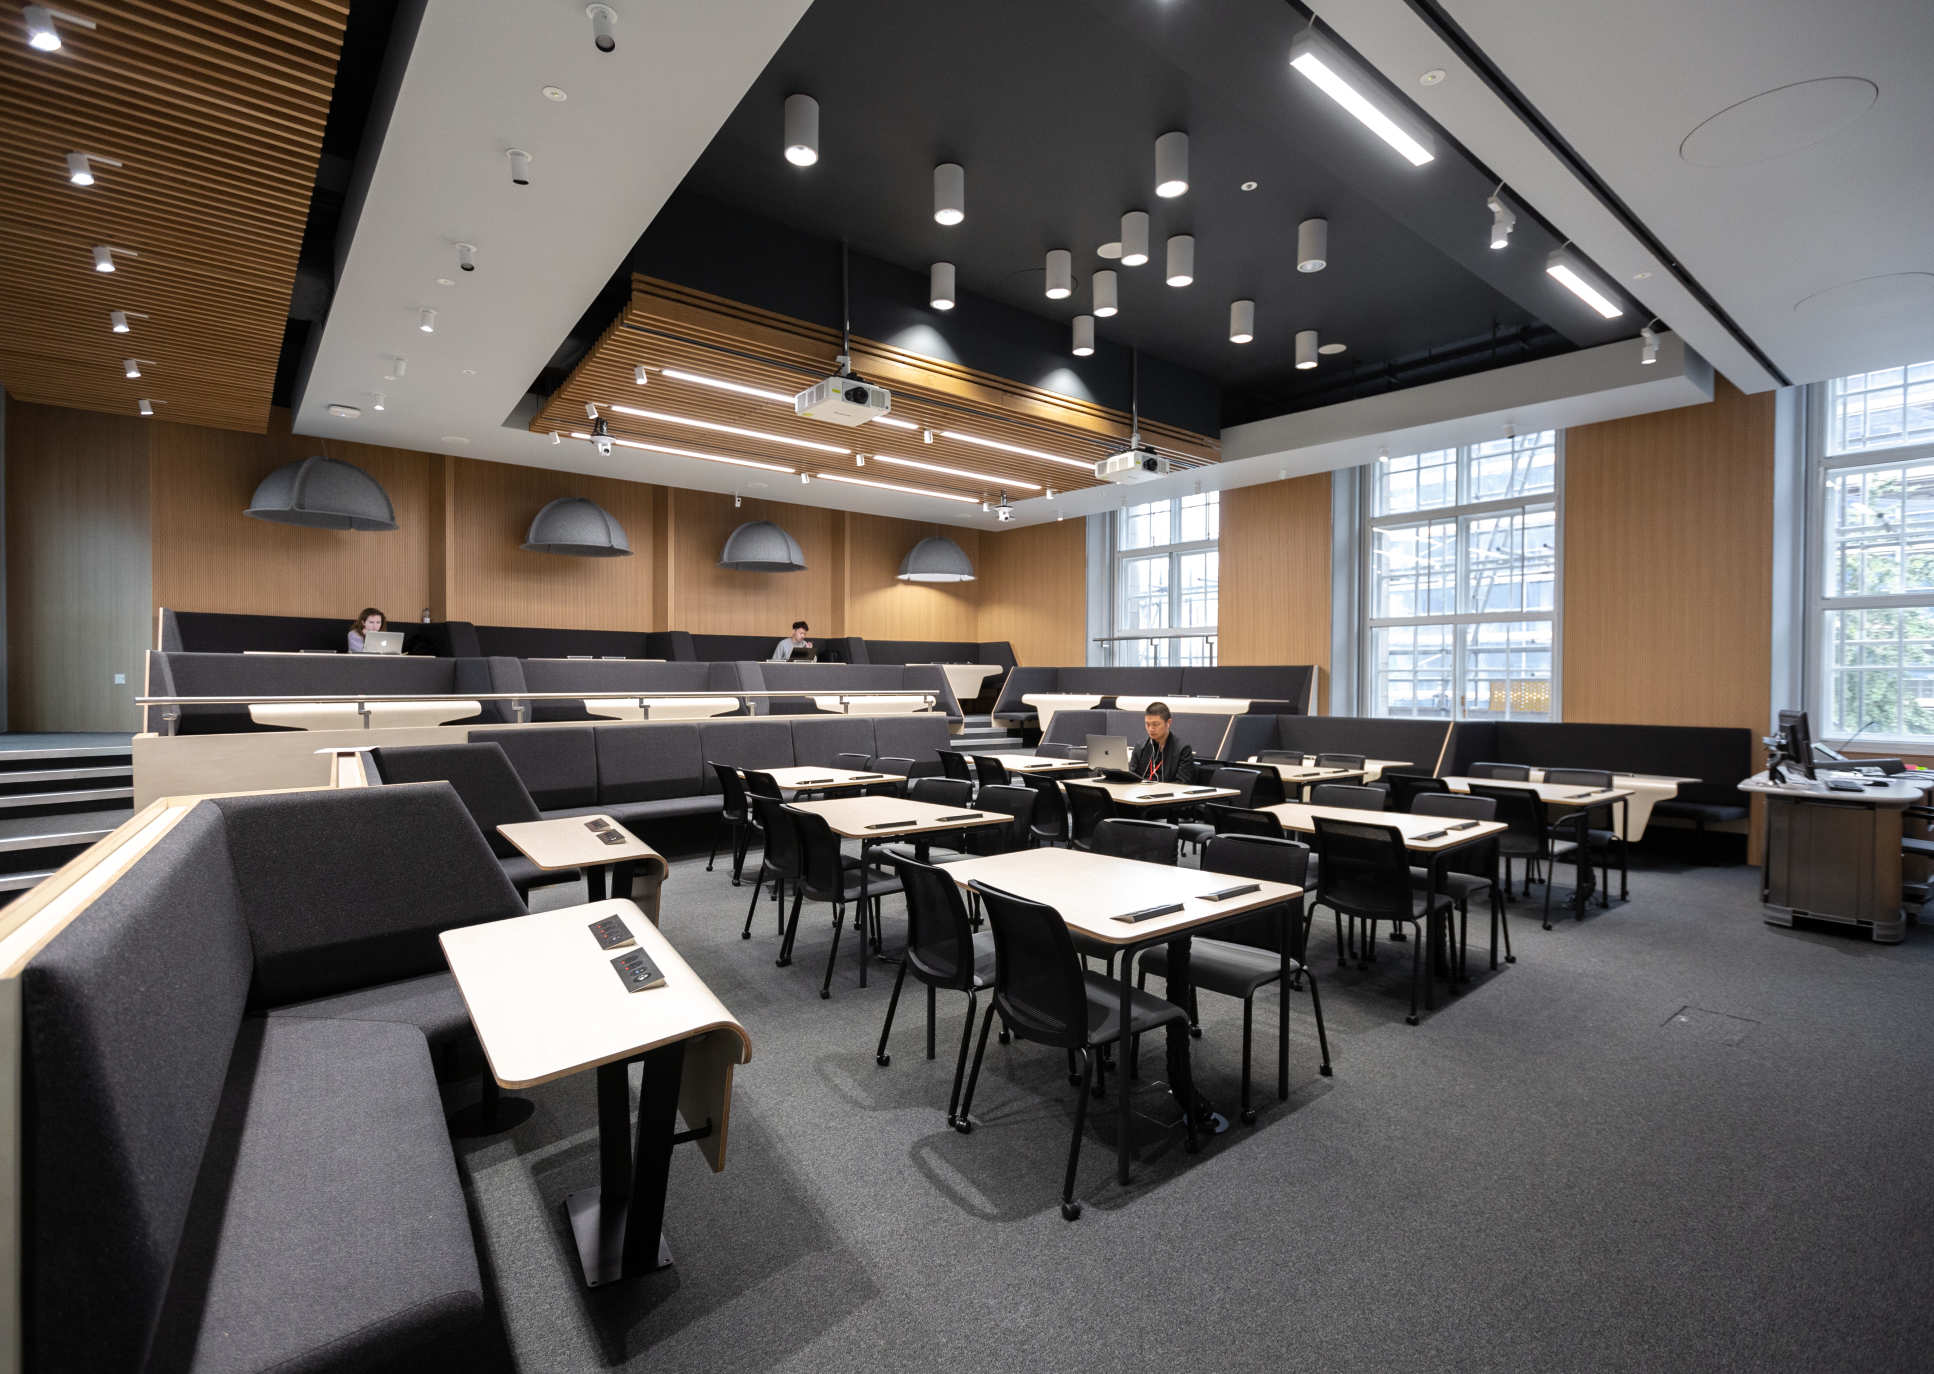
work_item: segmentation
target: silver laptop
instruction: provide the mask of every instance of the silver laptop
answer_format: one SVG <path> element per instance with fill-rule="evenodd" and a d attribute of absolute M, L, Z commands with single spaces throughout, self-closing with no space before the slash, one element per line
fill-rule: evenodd
<path fill-rule="evenodd" d="M 1086 736 L 1088 766 L 1093 768 L 1110 769 L 1126 773 L 1130 770 L 1131 753 L 1124 737 L 1091 734 Z"/>
<path fill-rule="evenodd" d="M 404 632 L 376 631 L 364 633 L 364 653 L 400 655 L 403 651 Z"/>

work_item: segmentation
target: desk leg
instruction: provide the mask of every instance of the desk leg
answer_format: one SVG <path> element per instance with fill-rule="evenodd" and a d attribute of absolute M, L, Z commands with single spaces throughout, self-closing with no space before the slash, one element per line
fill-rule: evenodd
<path fill-rule="evenodd" d="M 673 1148 L 684 1044 L 681 1040 L 646 1053 L 634 1146 L 630 1119 L 628 1061 L 600 1066 L 597 1072 L 600 1150 L 600 1186 L 571 1194 L 564 1203 L 586 1282 L 591 1288 L 671 1265 L 671 1256 L 662 1234 L 669 1166 Z"/>
<path fill-rule="evenodd" d="M 1136 948 L 1129 946 L 1119 950 L 1119 1006 L 1121 1035 L 1118 1043 L 1117 1074 L 1118 1154 L 1117 1171 L 1119 1184 L 1126 1186 L 1130 1180 L 1131 1130 L 1131 1096 L 1127 1075 L 1133 1041 L 1129 1033 L 1131 1016 L 1132 970 Z"/>
<path fill-rule="evenodd" d="M 587 888 L 587 898 L 589 902 L 599 902 L 606 899 L 606 870 L 604 865 L 589 865 L 584 868 Z"/>

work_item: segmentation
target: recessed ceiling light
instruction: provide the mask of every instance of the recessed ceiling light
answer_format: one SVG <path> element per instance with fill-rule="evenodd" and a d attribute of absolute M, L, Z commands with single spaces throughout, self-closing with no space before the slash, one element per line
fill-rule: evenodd
<path fill-rule="evenodd" d="M 1119 260 L 1123 255 L 1123 244 L 1118 240 L 1105 243 L 1098 246 L 1096 251 L 1098 256 L 1108 260 Z"/>
<path fill-rule="evenodd" d="M 700 428 L 842 455 L 852 453 L 848 448 L 698 419 L 614 404 L 607 408 L 616 412 L 635 417 Z"/>
<path fill-rule="evenodd" d="M 1439 84 L 1446 79 L 1446 72 L 1442 69 L 1430 69 L 1420 75 L 1420 84 L 1429 87 Z"/>
<path fill-rule="evenodd" d="M 1250 192 L 1256 190 L 1260 184 L 1254 180 L 1248 180 L 1241 183 L 1240 190 L 1246 192 Z"/>
<path fill-rule="evenodd" d="M 469 376 L 473 376 L 477 375 L 477 370 L 473 368 L 462 368 L 460 370 L 462 375 Z"/>
<path fill-rule="evenodd" d="M 353 420 L 360 417 L 362 412 L 359 407 L 340 403 L 332 403 L 327 406 L 327 413 L 333 417 Z"/>
<path fill-rule="evenodd" d="M 440 442 L 456 445 L 466 445 L 471 441 L 465 436 L 449 434 L 439 436 Z"/>
<path fill-rule="evenodd" d="M 1318 350 L 1320 354 L 1333 356 L 1345 352 L 1347 348 L 1346 344 L 1339 342 L 1328 342 L 1320 345 Z"/>
<path fill-rule="evenodd" d="M 1638 281 L 1647 280 L 1654 274 L 1648 270 L 1634 273 L 1632 279 Z"/>
<path fill-rule="evenodd" d="M 541 92 L 546 99 L 555 102 L 563 102 L 568 99 L 568 95 L 562 88 L 552 85 L 548 85 L 541 88 Z"/>
<path fill-rule="evenodd" d="M 435 284 L 445 287 L 449 287 L 454 285 L 454 280 L 447 277 L 436 277 Z"/>

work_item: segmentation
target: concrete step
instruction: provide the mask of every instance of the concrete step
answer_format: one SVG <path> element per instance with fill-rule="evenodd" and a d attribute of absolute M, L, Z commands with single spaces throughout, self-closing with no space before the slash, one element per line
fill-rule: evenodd
<path fill-rule="evenodd" d="M 46 762 L 58 760 L 131 760 L 131 745 L 124 743 L 105 743 L 97 745 L 8 749 L 0 746 L 0 774 L 10 770 L 17 764 Z"/>
<path fill-rule="evenodd" d="M 131 779 L 131 763 L 124 762 L 116 764 L 90 764 L 83 766 L 56 768 L 12 769 L 0 766 L 0 787 L 16 785 L 64 782 L 97 782 L 110 779 L 121 780 Z"/>
<path fill-rule="evenodd" d="M 133 800 L 133 788 L 93 788 L 59 791 L 48 791 L 0 795 L 0 810 L 46 807 L 67 807 L 88 804 L 91 809 L 98 809 L 99 803 Z"/>
<path fill-rule="evenodd" d="M 15 894 L 31 889 L 58 870 L 52 869 L 37 870 L 7 873 L 0 873 L 0 893 Z"/>
<path fill-rule="evenodd" d="M 131 806 L 81 812 L 30 816 L 0 816 L 0 854 L 15 851 L 49 848 L 85 847 L 108 834 L 133 814 Z"/>

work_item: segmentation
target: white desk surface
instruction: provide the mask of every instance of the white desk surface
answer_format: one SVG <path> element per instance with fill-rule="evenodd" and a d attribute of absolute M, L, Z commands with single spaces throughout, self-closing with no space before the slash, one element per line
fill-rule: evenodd
<path fill-rule="evenodd" d="M 337 703 L 262 703 L 249 705 L 250 716 L 256 723 L 297 729 L 326 730 L 363 728 L 362 715 L 354 702 Z M 480 713 L 481 704 L 471 700 L 445 701 L 395 701 L 366 703 L 369 728 L 402 728 L 438 725 Z"/>
<path fill-rule="evenodd" d="M 1331 767 L 1321 767 L 1276 760 L 1261 760 L 1253 756 L 1242 762 L 1260 767 L 1273 768 L 1281 779 L 1287 782 L 1314 783 L 1329 781 L 1350 781 L 1364 778 L 1366 770 Z"/>
<path fill-rule="evenodd" d="M 1240 794 L 1234 789 L 1187 785 L 1178 783 L 1131 783 L 1094 780 L 1079 780 L 1077 785 L 1096 787 L 1107 791 L 1117 804 L 1135 806 L 1154 806 L 1221 801 Z"/>
<path fill-rule="evenodd" d="M 911 714 L 929 710 L 928 698 L 919 695 L 864 697 L 844 699 L 838 696 L 819 695 L 810 697 L 814 704 L 823 712 L 855 716 Z M 939 709 L 939 704 L 935 702 L 932 709 Z"/>
<path fill-rule="evenodd" d="M 1508 826 L 1496 821 L 1480 822 L 1470 829 L 1451 831 L 1438 838 L 1423 840 L 1416 837 L 1462 823 L 1462 818 L 1434 816 L 1288 803 L 1259 808 L 1279 818 L 1287 829 L 1303 833 L 1315 833 L 1315 817 L 1396 828 L 1402 836 L 1407 850 L 1415 853 L 1426 854 L 1459 847 L 1504 831 Z"/>
<path fill-rule="evenodd" d="M 1128 945 L 1183 934 L 1194 928 L 1301 896 L 1302 887 L 1261 881 L 1256 892 L 1220 901 L 1203 901 L 1200 895 L 1250 881 L 1230 875 L 1058 848 L 1046 847 L 959 861 L 946 865 L 944 871 L 963 887 L 973 879 L 1054 908 L 1071 929 L 1107 945 Z M 1133 923 L 1114 920 L 1113 916 L 1175 901 L 1184 902 L 1184 911 Z"/>
<path fill-rule="evenodd" d="M 496 829 L 537 867 L 547 871 L 629 862 L 648 861 L 662 877 L 668 869 L 662 856 L 610 817 L 593 815 L 501 824 Z M 625 839 L 625 844 L 606 844 L 589 827 L 589 822 L 600 819 Z"/>
<path fill-rule="evenodd" d="M 987 756 L 999 759 L 1010 772 L 1029 773 L 1045 773 L 1086 770 L 1089 766 L 1085 762 L 1071 759 L 1045 758 L 1036 756 L 1003 754 L 989 751 Z"/>
<path fill-rule="evenodd" d="M 1552 805 L 1567 807 L 1587 807 L 1604 805 L 1634 796 L 1630 788 L 1593 789 L 1577 784 L 1560 784 L 1499 779 L 1451 776 L 1440 779 L 1454 792 L 1467 792 L 1472 784 L 1483 786 L 1510 787 L 1535 792 L 1541 800 Z"/>
<path fill-rule="evenodd" d="M 1145 711 L 1148 705 L 1159 700 L 1167 704 L 1173 714 L 1194 714 L 1231 715 L 1247 713 L 1251 704 L 1250 699 L 1151 695 L 1118 696 L 1116 700 L 1118 709 L 1137 712 Z"/>
<path fill-rule="evenodd" d="M 824 790 L 860 788 L 905 781 L 904 775 L 827 767 L 797 766 L 763 770 L 784 790 Z"/>
<path fill-rule="evenodd" d="M 750 1036 L 632 901 L 615 899 L 444 931 L 439 939 L 497 1083 L 508 1089 L 522 1089 L 637 1055 L 679 1040 L 688 1041 L 679 1102 L 688 1127 L 713 1121 L 713 1134 L 697 1142 L 715 1171 L 723 1168 L 733 1066 L 751 1060 Z M 666 976 L 663 987 L 630 993 L 610 965 L 623 951 L 603 951 L 587 926 L 612 915 L 622 916 L 638 945 Z"/>
<path fill-rule="evenodd" d="M 1889 777 L 1884 787 L 1862 786 L 1858 792 L 1829 790 L 1823 779 L 1810 782 L 1797 775 L 1797 769 L 1788 769 L 1788 782 L 1781 784 L 1771 783 L 1763 771 L 1738 783 L 1739 790 L 1778 798 L 1847 804 L 1876 804 L 1896 808 L 1918 805 L 1925 799 L 1924 787 L 1919 781 L 1904 783 Z"/>
<path fill-rule="evenodd" d="M 643 697 L 588 700 L 583 703 L 588 714 L 619 720 L 679 720 L 702 719 L 731 714 L 740 708 L 738 698 L 707 698 Z"/>
<path fill-rule="evenodd" d="M 1360 775 L 1365 782 L 1375 782 L 1384 771 L 1409 769 L 1412 765 L 1410 761 L 1375 759 L 1366 759 Z M 1306 769 L 1316 768 L 1313 755 L 1304 755 L 1302 767 Z M 1279 770 L 1298 767 L 1294 763 L 1272 760 Z M 1244 762 L 1261 763 L 1259 759 L 1253 755 Z M 1342 769 L 1344 773 L 1356 775 L 1360 770 Z M 1291 774 L 1282 773 L 1287 781 Z"/>
<path fill-rule="evenodd" d="M 978 696 L 987 678 L 1005 672 L 1004 668 L 997 665 L 965 664 L 922 664 L 908 666 L 935 666 L 941 669 L 956 697 L 964 701 Z"/>
<path fill-rule="evenodd" d="M 1101 700 L 1100 694 L 1023 693 L 1022 703 L 1035 708 L 1039 726 L 1044 737 L 1049 731 L 1054 716 L 1058 711 L 1094 708 Z"/>
<path fill-rule="evenodd" d="M 888 841 L 907 835 L 958 830 L 997 824 L 1011 824 L 1014 818 L 1006 813 L 978 811 L 968 806 L 952 807 L 885 796 L 866 796 L 787 804 L 794 810 L 823 816 L 835 834 L 848 839 Z M 912 819 L 917 823 L 888 829 L 868 829 L 874 824 Z"/>

